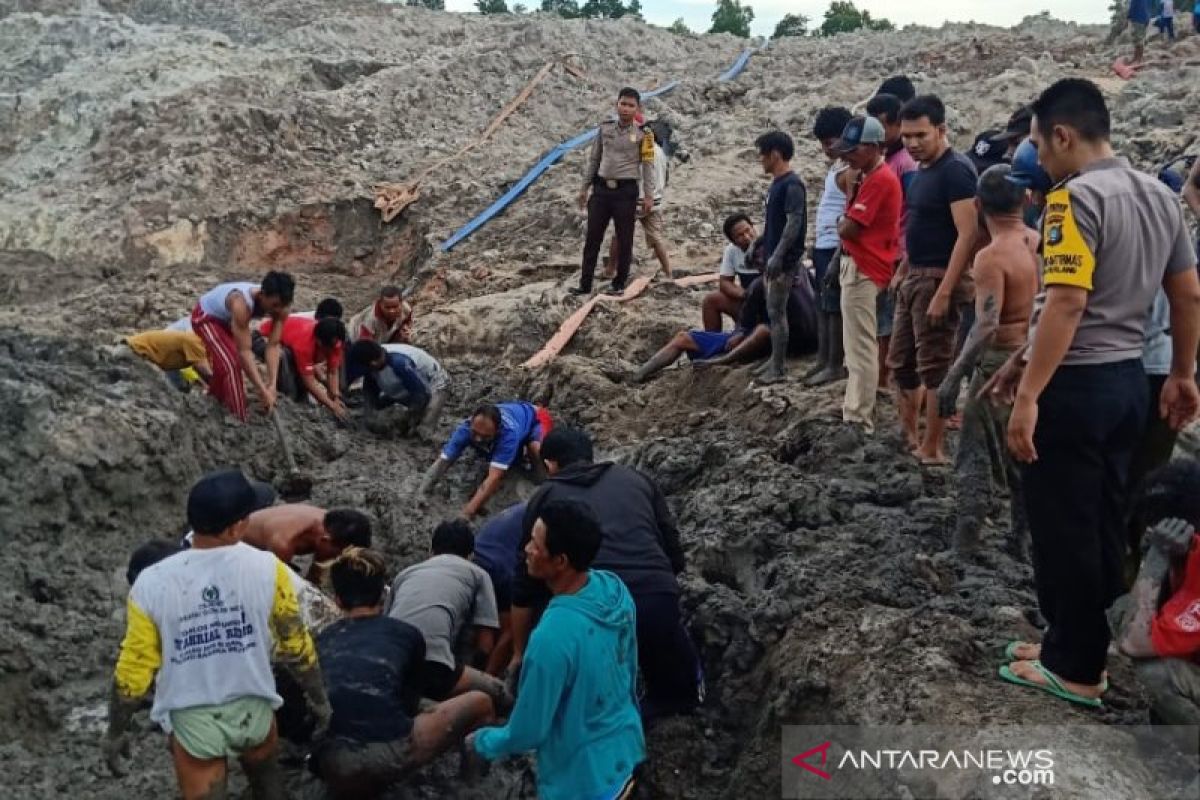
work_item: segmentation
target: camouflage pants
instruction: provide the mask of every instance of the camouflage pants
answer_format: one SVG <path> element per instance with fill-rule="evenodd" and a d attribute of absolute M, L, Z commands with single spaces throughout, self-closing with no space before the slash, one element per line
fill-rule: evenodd
<path fill-rule="evenodd" d="M 1009 406 L 996 407 L 988 399 L 976 400 L 975 396 L 1011 354 L 1010 350 L 988 349 L 981 357 L 970 385 L 962 417 L 961 435 L 954 465 L 958 486 L 957 519 L 954 540 L 955 549 L 961 552 L 971 552 L 977 549 L 984 520 L 991 513 L 995 491 L 1007 487 L 1010 495 L 1010 531 L 1006 543 L 1008 551 L 1017 557 L 1027 557 L 1029 536 L 1018 468 L 1008 451 L 1006 443 L 1006 429 L 1011 411 Z"/>

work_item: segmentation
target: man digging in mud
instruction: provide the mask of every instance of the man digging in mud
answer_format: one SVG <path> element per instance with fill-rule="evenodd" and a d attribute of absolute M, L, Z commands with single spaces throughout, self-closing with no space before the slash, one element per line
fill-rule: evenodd
<path fill-rule="evenodd" d="M 404 409 L 410 431 L 429 431 L 438 423 L 449 393 L 450 377 L 438 361 L 425 350 L 406 344 L 381 345 L 373 341 L 361 340 L 351 345 L 348 362 L 347 382 L 352 383 L 361 376 L 368 407 L 375 409 L 398 407 Z"/>
<path fill-rule="evenodd" d="M 970 160 L 951 149 L 946 137 L 945 107 L 940 99 L 932 95 L 919 95 L 900 109 L 902 136 L 908 151 L 921 164 L 905 196 L 907 212 L 906 256 L 890 285 L 895 293 L 895 316 L 888 361 L 896 386 L 898 412 L 905 441 L 922 464 L 935 465 L 948 462 L 944 450 L 944 425 L 932 396 L 925 403 L 925 432 L 919 438 L 918 419 L 925 393 L 934 393 L 944 378 L 952 358 L 959 318 L 959 286 L 973 251 L 978 223 L 974 200 L 977 177 Z"/>
<path fill-rule="evenodd" d="M 194 332 L 204 341 L 212 371 L 209 392 L 242 422 L 248 419 L 243 375 L 249 378 L 256 390 L 266 413 L 272 412 L 277 399 L 275 388 L 280 366 L 280 343 L 283 329 L 294 294 L 294 281 L 288 273 L 270 271 L 259 285 L 247 282 L 222 283 L 202 296 L 192 312 L 191 321 Z M 276 324 L 267 342 L 264 355 L 268 376 L 264 379 L 255 360 L 250 321 L 268 315 Z"/>
<path fill-rule="evenodd" d="M 305 504 L 284 504 L 256 511 L 249 516 L 243 541 L 253 547 L 271 552 L 289 566 L 298 557 L 312 556 L 312 563 L 307 574 L 307 580 L 319 585 L 323 579 L 325 567 L 349 546 L 371 547 L 371 519 L 362 512 L 351 509 L 338 509 L 328 510 Z"/>
<path fill-rule="evenodd" d="M 438 459 L 429 469 L 419 489 L 419 494 L 426 495 L 451 466 L 470 447 L 489 459 L 488 471 L 484 480 L 462 510 L 462 515 L 469 520 L 475 517 L 491 497 L 496 493 L 505 474 L 525 454 L 535 479 L 545 476 L 545 467 L 540 454 L 541 441 L 554 425 L 547 409 L 521 400 L 506 403 L 481 405 L 469 418 L 461 422 L 444 447 Z"/>
<path fill-rule="evenodd" d="M 283 350 L 278 387 L 281 392 L 295 400 L 302 401 L 308 396 L 326 408 L 338 419 L 345 421 L 348 417 L 348 411 L 341 397 L 341 372 L 346 326 L 336 318 L 311 319 L 290 315 L 282 324 L 280 339 Z M 269 337 L 276 326 L 273 321 L 267 320 L 260 327 L 261 335 Z M 325 375 L 325 385 L 318 380 L 318 368 Z"/>
<path fill-rule="evenodd" d="M 121 775 L 129 747 L 128 726 L 143 697 L 155 690 L 151 718 L 167 732 L 179 786 L 185 800 L 225 798 L 228 756 L 239 757 L 254 796 L 260 800 L 284 797 L 274 710 L 282 704 L 271 671 L 272 652 L 291 665 L 317 722 L 318 733 L 327 727 L 331 714 L 311 638 L 303 624 L 287 567 L 272 555 L 241 543 L 256 494 L 242 473 L 230 470 L 207 474 L 192 487 L 188 500 L 188 519 L 195 533 L 194 548 L 161 560 L 138 575 L 127 602 L 127 626 L 115 672 L 108 727 L 101 747 L 111 771 Z"/>
<path fill-rule="evenodd" d="M 979 179 L 977 199 L 991 242 L 976 255 L 973 268 L 976 287 L 976 321 L 959 356 L 939 388 L 936 401 L 943 419 L 954 414 L 963 377 L 974 369 L 963 414 L 963 423 L 955 464 L 958 501 L 953 548 L 962 555 L 972 555 L 978 550 L 980 531 L 991 508 L 994 483 L 1009 487 L 1011 520 L 1008 542 L 1011 553 L 1022 558 L 1027 550 L 1027 528 L 1018 467 L 1005 446 L 1008 406 L 994 406 L 989 398 L 978 396 L 984 385 L 1015 351 L 1025 346 L 1028 324 L 1038 286 L 1037 234 L 1023 223 L 1026 189 L 1011 179 L 1011 169 L 1007 165 L 989 168 Z"/>
<path fill-rule="evenodd" d="M 997 376 L 994 392 L 1005 398 L 1019 375 L 1006 441 L 1022 469 L 1039 607 L 1048 624 L 1040 648 L 1021 642 L 1009 647 L 1014 661 L 1000 669 L 1001 678 L 1086 706 L 1101 706 L 1102 680 L 1110 634 L 1104 612 L 1121 591 L 1128 473 L 1132 456 L 1144 429 L 1148 400 L 1142 361 L 1146 319 L 1160 284 L 1169 298 L 1173 359 L 1156 410 L 1176 429 L 1194 419 L 1200 406 L 1195 356 L 1200 338 L 1200 280 L 1179 201 L 1167 187 L 1114 156 L 1110 141 L 1110 117 L 1101 90 L 1090 81 L 1064 78 L 1045 90 L 1035 102 L 1031 134 L 1046 172 L 1059 183 L 1048 195 L 1043 231 L 1045 301 L 1030 339 L 1026 364 L 1014 357 Z"/>
<path fill-rule="evenodd" d="M 403 291 L 398 286 L 390 285 L 381 289 L 378 299 L 372 304 L 351 318 L 347 325 L 347 331 L 351 341 L 370 340 L 382 344 L 403 343 L 409 341 L 413 322 L 413 309 L 403 298 Z"/>
<path fill-rule="evenodd" d="M 486 659 L 495 645 L 499 619 L 491 578 L 482 568 L 469 560 L 474 548 L 474 536 L 468 523 L 462 519 L 440 523 L 434 531 L 431 542 L 431 557 L 402 571 L 393 582 L 387 606 L 387 616 L 415 626 L 424 637 L 424 660 L 416 677 L 420 682 L 422 696 L 435 700 L 444 700 L 472 691 L 482 691 L 491 698 L 498 713 L 506 715 L 512 703 L 502 680 L 466 665 L 457 651 L 468 629 L 472 632 L 475 650 Z"/>
<path fill-rule="evenodd" d="M 1156 722 L 1169 725 L 1200 725 L 1200 666 L 1195 662 L 1200 653 L 1200 542 L 1195 532 L 1200 528 L 1200 462 L 1188 458 L 1173 462 L 1152 475 L 1138 504 L 1139 513 L 1151 524 L 1146 539 L 1145 553 L 1131 593 L 1114 605 L 1110 617 L 1120 650 L 1135 659 L 1135 674 L 1148 693 Z"/>
<path fill-rule="evenodd" d="M 654 167 L 655 150 L 653 133 L 638 127 L 636 118 L 641 108 L 640 94 L 634 89 L 626 87 L 619 91 L 616 107 L 617 119 L 603 121 L 594 140 L 584 176 L 584 186 L 579 198 L 580 207 L 587 209 L 587 231 L 583 253 L 580 285 L 570 290 L 573 295 L 591 294 L 596 266 L 606 230 L 612 220 L 618 249 L 617 270 L 609 290 L 609 294 L 620 294 L 624 291 L 631 267 L 634 230 L 640 190 L 643 215 L 649 217 L 654 211 L 654 198 L 657 191 Z"/>
<path fill-rule="evenodd" d="M 331 567 L 331 580 L 338 605 L 346 616 L 319 634 L 316 644 L 333 712 L 328 738 L 313 751 L 314 771 L 324 782 L 336 800 L 367 800 L 375 798 L 459 742 L 470 730 L 493 721 L 496 713 L 490 696 L 475 690 L 452 698 L 423 713 L 416 713 L 421 694 L 420 675 L 425 662 L 426 646 L 421 632 L 410 624 L 383 614 L 387 567 L 382 556 L 373 551 L 350 547 Z"/>
<path fill-rule="evenodd" d="M 527 547 L 543 508 L 560 501 L 584 502 L 598 518 L 603 535 L 593 566 L 614 572 L 628 588 L 636 606 L 637 656 L 645 686 L 642 714 L 648 722 L 658 717 L 691 712 L 702 699 L 702 672 L 695 649 L 680 616 L 678 574 L 684 570 L 684 557 L 676 524 L 658 485 L 637 470 L 611 462 L 594 463 L 592 439 L 581 430 L 560 427 L 546 437 L 544 452 L 551 477 L 528 502 L 524 518 L 522 547 Z M 509 675 L 520 673 L 534 618 L 534 608 L 543 606 L 549 598 L 548 588 L 519 563 L 513 585 L 512 618 L 514 649 Z"/>
<path fill-rule="evenodd" d="M 756 145 L 763 170 L 773 178 L 767 198 L 763 239 L 764 253 L 767 259 L 763 279 L 766 283 L 767 310 L 770 321 L 771 357 L 756 373 L 757 382 L 764 384 L 778 383 L 786 379 L 785 360 L 789 342 L 787 307 L 792 287 L 797 280 L 806 239 L 806 193 L 803 181 L 792 171 L 790 162 L 794 154 L 794 143 L 789 135 L 779 130 L 759 136 Z"/>

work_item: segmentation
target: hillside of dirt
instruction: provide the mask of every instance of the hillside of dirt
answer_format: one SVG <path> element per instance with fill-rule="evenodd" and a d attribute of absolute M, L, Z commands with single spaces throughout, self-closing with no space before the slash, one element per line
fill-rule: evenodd
<path fill-rule="evenodd" d="M 635 302 L 601 304 L 560 358 L 538 371 L 519 367 L 571 312 L 583 221 L 574 205 L 584 153 L 572 152 L 506 211 L 448 254 L 437 247 L 511 185 L 543 154 L 603 118 L 620 86 L 681 85 L 646 105 L 649 117 L 666 117 L 692 158 L 672 165 L 667 211 L 667 240 L 677 271 L 713 272 L 722 247 L 720 220 L 739 209 L 760 217 L 766 183 L 752 151 L 755 136 L 778 126 L 798 140 L 797 168 L 815 201 L 826 166 L 807 130 L 820 106 L 865 101 L 883 77 L 903 71 L 948 103 L 953 141 L 961 149 L 1059 76 L 1091 76 L 1108 91 L 1119 150 L 1145 169 L 1195 146 L 1194 111 L 1200 104 L 1200 42 L 1187 37 L 1129 84 L 1110 77 L 1103 30 L 1034 17 L 1012 30 L 965 25 L 770 43 L 734 81 L 717 81 L 747 44 L 727 36 L 679 37 L 634 21 L 566 21 L 542 15 L 479 18 L 356 0 L 54 0 L 0 0 L 0 436 L 0 713 L 0 761 L 7 797 L 159 798 L 174 791 L 168 754 L 143 715 L 130 775 L 112 779 L 97 758 L 108 682 L 123 626 L 126 557 L 141 541 L 180 533 L 187 487 L 203 470 L 233 464 L 264 480 L 284 476 L 272 428 L 261 416 L 237 426 L 204 397 L 179 394 L 150 366 L 107 349 L 123 335 L 176 320 L 215 282 L 286 268 L 298 277 L 297 309 L 332 294 L 357 311 L 388 281 L 411 287 L 418 317 L 413 340 L 440 357 L 456 381 L 450 412 L 436 436 L 410 440 L 356 422 L 341 429 L 313 409 L 290 404 L 282 411 L 302 466 L 316 475 L 313 503 L 361 507 L 375 518 L 378 543 L 397 570 L 423 557 L 433 523 L 457 513 L 476 475 L 465 463 L 428 499 L 414 492 L 450 423 L 480 401 L 528 397 L 592 432 L 604 456 L 642 467 L 662 484 L 679 519 L 688 558 L 683 601 L 706 666 L 709 700 L 698 716 L 667 721 L 649 732 L 648 797 L 696 800 L 779 796 L 779 726 L 789 723 L 959 724 L 1144 722 L 1146 705 L 1126 663 L 1114 659 L 1106 711 L 1089 714 L 1005 687 L 993 677 L 1005 641 L 1035 632 L 1031 569 L 1000 551 L 1007 513 L 998 505 L 982 562 L 967 565 L 947 554 L 955 488 L 948 472 L 917 468 L 894 434 L 889 402 L 877 437 L 867 438 L 839 424 L 840 388 L 754 387 L 746 370 L 701 373 L 678 367 L 642 388 L 621 379 L 677 330 L 696 325 L 703 290 L 657 282 Z M 455 782 L 452 756 L 424 772 L 396 798 L 533 798 L 532 769 L 523 760 L 497 765 L 474 787 Z M 372 188 L 405 181 L 473 140 L 548 61 L 554 68 L 488 142 L 423 181 L 420 199 L 392 223 L 381 224 Z M 534 488 L 517 479 L 491 505 L 494 510 Z M 656 268 L 639 239 L 640 271 Z M 298 769 L 293 788 L 312 789 Z"/>

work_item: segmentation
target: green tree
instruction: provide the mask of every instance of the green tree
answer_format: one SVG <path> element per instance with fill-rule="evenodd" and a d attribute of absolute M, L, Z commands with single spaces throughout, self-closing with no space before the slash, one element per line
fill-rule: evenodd
<path fill-rule="evenodd" d="M 528 14 L 528 8 L 525 4 L 521 3 L 516 3 L 512 10 L 514 14 L 519 15 Z"/>
<path fill-rule="evenodd" d="M 737 0 L 718 0 L 718 5 L 712 16 L 712 25 L 708 33 L 729 33 L 747 39 L 750 35 L 750 24 L 754 18 L 753 9 L 748 5 L 744 6 Z"/>
<path fill-rule="evenodd" d="M 678 35 L 690 35 L 692 32 L 686 24 L 683 18 L 677 18 L 668 28 L 667 30 Z"/>
<path fill-rule="evenodd" d="M 630 1 L 627 7 L 627 15 L 635 19 L 643 20 L 641 0 L 630 0 Z"/>
<path fill-rule="evenodd" d="M 807 35 L 809 19 L 806 15 L 787 14 L 778 23 L 772 36 L 773 39 L 793 36 L 800 37 Z"/>
<path fill-rule="evenodd" d="M 541 5 L 541 11 L 555 14 L 568 19 L 581 17 L 580 9 L 576 0 L 542 0 Z"/>
<path fill-rule="evenodd" d="M 510 13 L 505 0 L 476 0 L 476 6 L 480 14 L 499 14 Z"/>
<path fill-rule="evenodd" d="M 869 30 L 894 30 L 894 25 L 886 18 L 875 20 L 870 17 L 869 11 L 857 9 L 852 0 L 834 0 L 824 14 L 824 18 L 818 33 L 823 36 L 832 36 L 865 28 Z"/>
<path fill-rule="evenodd" d="M 407 0 L 407 5 L 411 7 L 421 7 L 433 10 L 445 10 L 444 0 Z"/>

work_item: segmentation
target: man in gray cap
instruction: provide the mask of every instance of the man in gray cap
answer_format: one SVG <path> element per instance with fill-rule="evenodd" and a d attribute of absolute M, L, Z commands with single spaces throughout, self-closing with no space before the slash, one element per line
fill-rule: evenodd
<path fill-rule="evenodd" d="M 871 115 L 851 118 L 833 149 L 858 174 L 847 196 L 847 208 L 838 223 L 841 252 L 839 271 L 843 325 L 842 333 L 848 379 L 843 407 L 843 420 L 863 426 L 868 433 L 874 431 L 874 410 L 878 385 L 877 294 L 889 286 L 899 250 L 899 225 L 902 206 L 902 191 L 898 176 L 885 164 L 886 133 L 881 123 Z"/>

